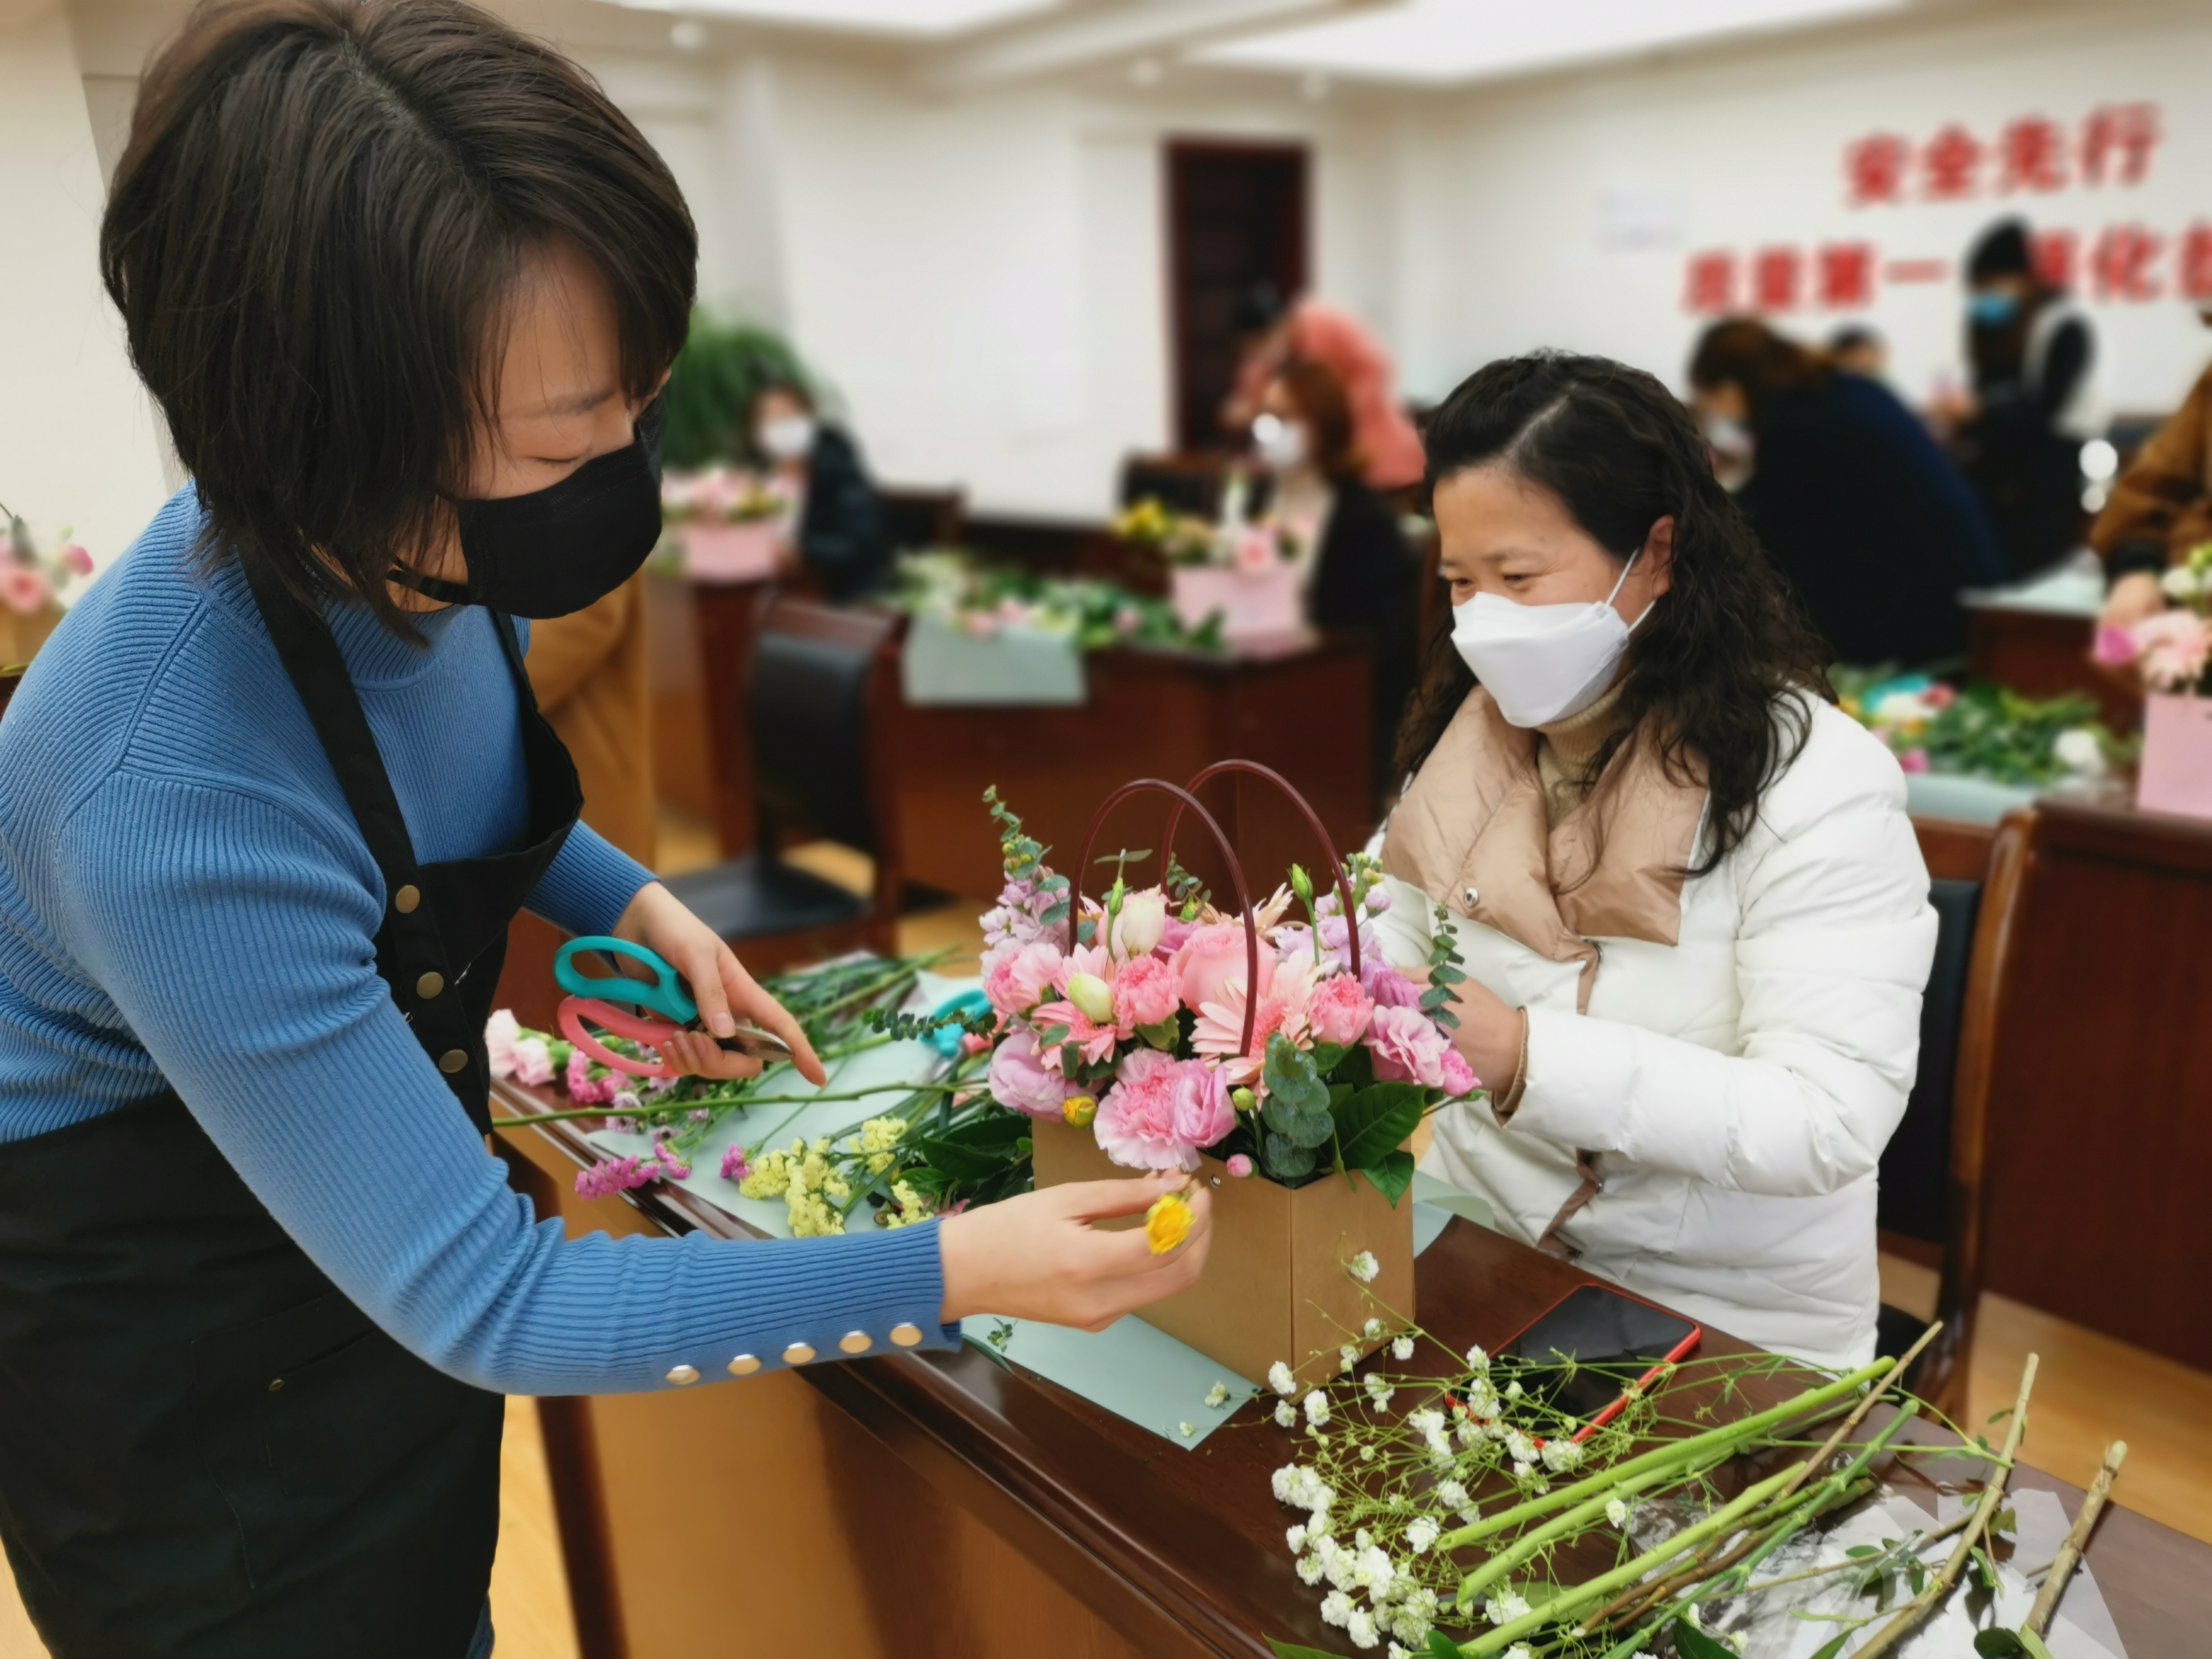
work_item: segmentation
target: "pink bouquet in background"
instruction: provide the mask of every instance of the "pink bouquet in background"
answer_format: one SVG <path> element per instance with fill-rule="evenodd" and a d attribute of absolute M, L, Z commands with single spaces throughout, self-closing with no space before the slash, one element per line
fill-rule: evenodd
<path fill-rule="evenodd" d="M 2196 548 L 2185 562 L 2165 573 L 2161 585 L 2174 607 L 2126 628 L 2106 625 L 2098 629 L 2094 653 L 2099 662 L 2114 665 L 2136 665 L 2150 690 L 2173 694 L 2207 693 L 2207 666 L 2212 666 L 2212 543 Z"/>
<path fill-rule="evenodd" d="M 37 546 L 25 520 L 0 506 L 0 602 L 19 614 L 30 615 L 43 611 L 73 580 L 91 575 L 94 565 L 88 550 L 72 539 L 67 526 L 60 533 L 61 548 L 49 556 Z"/>
<path fill-rule="evenodd" d="M 1161 884 L 1133 889 L 1120 874 L 1103 902 L 1084 900 L 1073 941 L 1069 939 L 1070 883 L 1041 861 L 1044 852 L 994 793 L 986 797 L 1000 825 L 1007 882 L 996 908 L 984 915 L 983 989 L 998 1019 L 988 1074 L 992 1097 L 1010 1109 L 1090 1127 L 1113 1161 L 1130 1168 L 1198 1170 L 1201 1152 L 1227 1159 L 1232 1170 L 1296 1185 L 1322 1172 L 1362 1171 L 1395 1202 L 1411 1179 L 1413 1159 L 1401 1146 L 1428 1110 L 1474 1093 L 1480 1085 L 1450 1040 L 1449 988 L 1465 978 L 1452 962 L 1446 929 L 1425 991 L 1383 962 L 1370 920 L 1389 906 L 1376 862 L 1360 854 L 1346 860 L 1344 891 L 1332 881 L 1322 891 L 1294 865 L 1291 882 L 1255 908 L 1256 972 L 1243 918 L 1221 913 L 1171 858 Z"/>

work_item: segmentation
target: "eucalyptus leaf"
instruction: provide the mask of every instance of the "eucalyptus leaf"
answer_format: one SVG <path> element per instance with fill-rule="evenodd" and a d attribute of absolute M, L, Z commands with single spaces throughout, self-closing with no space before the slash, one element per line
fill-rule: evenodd
<path fill-rule="evenodd" d="M 1266 1157 L 1269 1173 L 1285 1180 L 1294 1180 L 1312 1173 L 1316 1163 L 1316 1155 L 1312 1150 L 1297 1146 L 1282 1134 L 1270 1132 L 1266 1138 Z"/>

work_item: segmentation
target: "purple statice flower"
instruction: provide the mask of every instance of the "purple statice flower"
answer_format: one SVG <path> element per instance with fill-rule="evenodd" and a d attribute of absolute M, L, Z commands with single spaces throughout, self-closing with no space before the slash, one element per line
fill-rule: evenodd
<path fill-rule="evenodd" d="M 746 1150 L 742 1145 L 733 1143 L 724 1151 L 720 1172 L 724 1180 L 741 1180 L 753 1173 Z"/>
<path fill-rule="evenodd" d="M 665 1143 L 657 1141 L 652 1151 L 658 1165 L 650 1171 L 654 1177 L 674 1180 L 688 1180 L 692 1171 L 690 1166 L 676 1155 Z"/>
<path fill-rule="evenodd" d="M 646 1160 L 634 1156 L 621 1158 L 603 1160 L 577 1173 L 574 1189 L 580 1196 L 592 1199 L 609 1197 L 647 1184 L 659 1174 L 659 1166 L 647 1167 Z"/>

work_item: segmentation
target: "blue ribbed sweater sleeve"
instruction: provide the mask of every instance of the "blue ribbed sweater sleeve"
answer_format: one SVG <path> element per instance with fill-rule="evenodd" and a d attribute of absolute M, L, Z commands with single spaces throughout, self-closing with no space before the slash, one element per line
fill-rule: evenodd
<path fill-rule="evenodd" d="M 830 1355 L 848 1331 L 868 1331 L 884 1352 L 891 1326 L 912 1321 L 940 1344 L 956 1340 L 935 1318 L 944 1294 L 934 1225 L 800 1243 L 593 1237 L 571 1242 L 507 1186 L 377 976 L 368 944 L 379 918 L 349 849 L 287 803 L 237 789 L 112 773 L 62 826 L 60 908 L 75 949 L 225 1157 L 308 1255 L 384 1329 L 440 1369 L 486 1389 L 526 1394 L 653 1389 L 678 1365 L 718 1378 L 738 1353 L 775 1359 L 793 1341 Z M 600 856 L 585 842 L 578 863 Z"/>

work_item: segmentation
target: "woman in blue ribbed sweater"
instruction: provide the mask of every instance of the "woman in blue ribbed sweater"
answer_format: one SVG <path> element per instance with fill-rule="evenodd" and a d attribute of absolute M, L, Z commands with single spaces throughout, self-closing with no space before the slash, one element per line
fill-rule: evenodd
<path fill-rule="evenodd" d="M 0 734 L 0 1535 L 40 1632 L 56 1656 L 486 1654 L 501 1394 L 676 1388 L 843 1352 L 953 1346 L 963 1314 L 986 1310 L 1096 1327 L 1192 1281 L 1206 1238 L 1164 1257 L 1089 1222 L 1148 1205 L 1158 1181 L 1062 1188 L 911 1229 L 800 1243 L 562 1237 L 487 1155 L 485 1022 L 511 915 L 525 906 L 572 930 L 641 939 L 680 966 L 717 1031 L 743 1014 L 786 1036 L 820 1079 L 798 1027 L 648 872 L 577 823 L 576 776 L 520 672 L 526 622 L 579 609 L 628 577 L 657 537 L 657 397 L 691 303 L 696 237 L 672 179 L 637 131 L 572 64 L 456 0 L 209 0 L 148 71 L 102 230 L 103 273 L 193 481 L 77 607 L 28 673 Z M 672 1045 L 690 1069 L 734 1077 L 753 1066 L 703 1037 Z"/>

